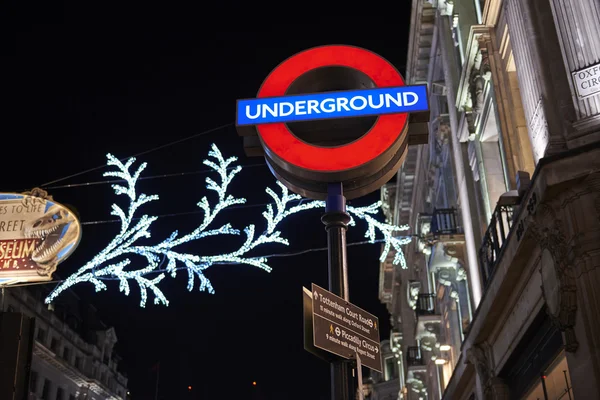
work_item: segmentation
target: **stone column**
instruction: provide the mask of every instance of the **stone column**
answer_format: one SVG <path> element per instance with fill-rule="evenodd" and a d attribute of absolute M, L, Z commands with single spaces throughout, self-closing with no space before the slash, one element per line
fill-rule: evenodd
<path fill-rule="evenodd" d="M 476 218 L 472 218 L 471 205 L 468 184 L 465 172 L 465 161 L 462 150 L 462 145 L 458 137 L 459 133 L 458 111 L 456 105 L 457 88 L 459 79 L 458 74 L 458 62 L 453 55 L 453 44 L 450 17 L 444 15 L 438 10 L 436 18 L 439 27 L 438 31 L 444 72 L 444 77 L 447 89 L 447 99 L 451 131 L 451 147 L 453 152 L 454 168 L 456 180 L 456 185 L 459 196 L 465 238 L 467 245 L 468 273 L 471 285 L 473 309 L 477 308 L 482 295 L 482 286 L 477 255 L 476 240 L 474 232 L 479 228 L 475 225 Z"/>
<path fill-rule="evenodd" d="M 572 99 L 575 108 L 577 120 L 589 119 L 588 128 L 600 129 L 600 92 L 595 95 L 581 99 L 577 96 L 572 77 L 572 73 L 593 65 L 600 64 L 600 0 L 550 0 L 551 8 L 554 19 L 568 79 L 571 83 L 573 92 Z M 584 124 L 576 124 L 576 129 L 584 131 Z M 600 80 L 600 71 L 596 71 L 593 76 Z M 600 90 L 600 83 L 597 88 Z"/>
<path fill-rule="evenodd" d="M 528 129 L 536 163 L 542 157 L 564 151 L 566 147 L 564 119 L 562 118 L 557 105 L 557 95 L 555 87 L 558 83 L 553 80 L 552 54 L 548 54 L 548 47 L 552 41 L 546 25 L 548 21 L 546 13 L 537 6 L 538 0 L 505 0 L 505 7 L 506 15 L 521 91 L 522 99 L 528 125 Z"/>

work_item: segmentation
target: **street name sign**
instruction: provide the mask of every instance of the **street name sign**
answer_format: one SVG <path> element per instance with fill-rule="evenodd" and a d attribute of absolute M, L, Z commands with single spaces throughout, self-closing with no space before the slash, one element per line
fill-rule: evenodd
<path fill-rule="evenodd" d="M 600 93 L 600 63 L 572 73 L 573 81 L 577 94 L 580 99 L 586 98 Z"/>
<path fill-rule="evenodd" d="M 362 365 L 382 373 L 382 366 L 378 318 L 362 309 L 346 301 L 342 298 L 312 283 L 313 319 L 313 338 L 314 346 L 348 359 L 352 359 L 359 355 Z"/>

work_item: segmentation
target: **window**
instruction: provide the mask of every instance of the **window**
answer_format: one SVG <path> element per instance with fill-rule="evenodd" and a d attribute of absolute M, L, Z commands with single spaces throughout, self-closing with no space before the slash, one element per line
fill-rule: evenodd
<path fill-rule="evenodd" d="M 9 305 L 7 309 L 8 312 L 16 312 L 16 309 L 11 305 Z"/>
<path fill-rule="evenodd" d="M 48 379 L 45 379 L 41 397 L 42 400 L 50 400 L 50 396 L 49 398 L 51 387 L 52 382 Z"/>
<path fill-rule="evenodd" d="M 75 395 L 71 394 L 69 396 L 69 400 L 76 400 L 76 399 Z"/>
<path fill-rule="evenodd" d="M 385 374 L 384 378 L 386 382 L 387 381 L 394 379 L 394 367 L 395 362 L 394 357 L 389 357 L 385 359 Z"/>
<path fill-rule="evenodd" d="M 62 387 L 58 387 L 57 389 L 56 396 L 56 400 L 65 400 L 64 397 L 64 389 Z"/>
<path fill-rule="evenodd" d="M 572 389 L 569 368 L 564 350 L 559 355 L 547 369 L 543 371 L 543 378 L 539 378 L 530 391 L 525 397 L 525 400 L 544 398 L 544 393 L 545 391 L 550 399 L 563 399 L 568 398 L 564 395 L 568 393 L 571 398 Z"/>
<path fill-rule="evenodd" d="M 63 359 L 67 361 L 67 363 L 70 359 L 70 350 L 66 345 L 63 350 Z"/>
<path fill-rule="evenodd" d="M 58 349 L 58 338 L 57 340 L 54 336 L 51 341 L 50 349 L 54 352 L 56 353 Z"/>
<path fill-rule="evenodd" d="M 455 51 L 455 55 L 460 72 L 462 68 L 464 61 L 464 54 L 462 45 L 461 41 L 459 23 L 458 19 L 458 15 L 455 15 L 453 19 L 452 34 L 454 45 Z"/>
<path fill-rule="evenodd" d="M 44 329 L 40 328 L 39 327 L 37 334 L 37 338 L 36 336 L 37 341 L 43 344 L 45 343 L 46 339 L 46 332 Z"/>
<path fill-rule="evenodd" d="M 30 374 L 29 383 L 29 390 L 30 392 L 35 394 L 37 391 L 38 374 L 37 371 L 33 371 L 33 369 Z"/>
<path fill-rule="evenodd" d="M 81 357 L 77 356 L 75 358 L 75 365 L 74 363 L 75 368 L 80 369 L 82 369 L 82 361 Z"/>

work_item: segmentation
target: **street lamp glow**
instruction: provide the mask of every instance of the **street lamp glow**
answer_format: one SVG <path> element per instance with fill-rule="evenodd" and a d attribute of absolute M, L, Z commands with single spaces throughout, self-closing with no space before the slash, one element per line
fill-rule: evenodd
<path fill-rule="evenodd" d="M 435 364 L 440 365 L 442 365 L 446 363 L 447 361 L 444 359 L 438 358 L 435 360 Z"/>
<path fill-rule="evenodd" d="M 439 347 L 440 351 L 449 351 L 451 348 L 451 346 L 447 344 L 443 345 L 442 345 Z"/>

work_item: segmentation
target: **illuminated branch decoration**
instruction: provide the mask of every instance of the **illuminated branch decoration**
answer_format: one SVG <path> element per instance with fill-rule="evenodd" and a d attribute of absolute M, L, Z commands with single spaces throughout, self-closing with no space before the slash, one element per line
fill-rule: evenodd
<path fill-rule="evenodd" d="M 350 215 L 363 220 L 367 223 L 368 227 L 365 236 L 372 243 L 376 243 L 376 230 L 379 230 L 383 236 L 384 247 L 379 261 L 383 263 L 392 247 L 395 251 L 395 255 L 393 261 L 394 265 L 400 265 L 403 269 L 407 268 L 403 251 L 401 246 L 408 244 L 411 240 L 411 236 L 402 236 L 398 237 L 393 234 L 397 231 L 405 231 L 409 229 L 409 225 L 396 226 L 378 221 L 372 216 L 378 213 L 381 207 L 381 201 L 365 207 L 356 207 L 348 206 L 347 210 Z M 351 221 L 350 225 L 354 225 L 354 221 Z"/>
<path fill-rule="evenodd" d="M 287 188 L 278 182 L 281 195 L 267 187 L 266 192 L 272 197 L 274 204 L 268 204 L 262 214 L 266 221 L 266 228 L 262 234 L 257 235 L 255 225 L 249 225 L 242 230 L 235 229 L 228 223 L 216 228 L 211 227 L 217 216 L 226 208 L 245 203 L 247 199 L 235 197 L 227 193 L 230 183 L 241 170 L 241 166 L 232 166 L 238 158 L 232 157 L 225 159 L 213 143 L 208 159 L 203 162 L 218 175 L 218 181 L 206 177 L 206 188 L 216 192 L 217 202 L 212 206 L 207 197 L 203 197 L 198 205 L 203 212 L 203 219 L 199 226 L 188 234 L 180 236 L 176 230 L 166 239 L 156 245 L 138 244 L 138 240 L 150 238 L 150 226 L 158 218 L 146 215 L 136 218 L 136 212 L 145 204 L 158 199 L 157 195 L 137 194 L 136 184 L 147 163 L 142 163 L 133 174 L 130 170 L 135 161 L 134 157 L 123 163 L 109 153 L 107 165 L 117 169 L 103 174 L 124 180 L 124 185 L 112 185 L 116 195 L 126 195 L 130 204 L 126 212 L 120 206 L 113 204 L 111 214 L 119 218 L 121 225 L 120 232 L 104 249 L 75 273 L 62 282 L 50 293 L 45 302 L 50 303 L 65 290 L 77 284 L 85 282 L 93 284 L 96 291 L 107 290 L 107 281 L 118 281 L 120 291 L 129 296 L 131 282 L 138 285 L 141 297 L 140 306 L 145 306 L 150 291 L 156 304 L 168 305 L 168 300 L 158 285 L 168 275 L 175 277 L 178 270 L 185 269 L 188 275 L 187 289 L 191 291 L 195 287 L 197 278 L 199 290 L 215 293 L 211 283 L 204 273 L 208 267 L 218 264 L 246 264 L 271 272 L 266 257 L 248 256 L 254 249 L 267 243 L 289 244 L 278 229 L 282 221 L 290 215 L 310 209 L 324 207 L 324 201 L 299 202 L 302 198 L 298 195 L 289 193 Z M 379 211 L 380 202 L 367 207 L 348 207 L 348 212 L 351 216 L 364 220 L 368 226 L 365 236 L 372 242 L 381 241 L 385 242 L 383 259 L 392 247 L 397 251 L 394 263 L 406 267 L 400 247 L 411 239 L 394 237 L 393 232 L 408 229 L 408 227 L 395 227 L 378 221 L 372 216 Z M 226 235 L 240 235 L 245 234 L 244 242 L 235 250 L 224 254 L 212 255 L 201 255 L 180 252 L 177 247 L 183 244 L 211 236 Z M 131 268 L 133 254 L 141 257 L 146 261 L 140 268 Z M 383 240 L 376 240 L 376 230 L 382 232 Z"/>

